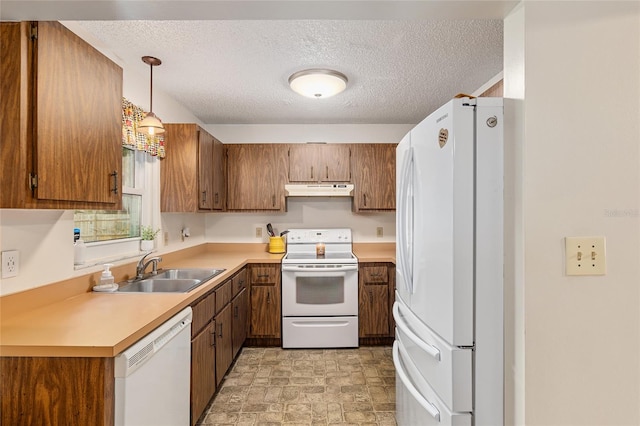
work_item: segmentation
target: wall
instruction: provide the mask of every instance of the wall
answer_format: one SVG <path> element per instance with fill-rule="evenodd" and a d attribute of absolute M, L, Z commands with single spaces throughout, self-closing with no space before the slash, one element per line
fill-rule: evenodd
<path fill-rule="evenodd" d="M 639 425 L 640 421 L 640 126 L 640 4 L 636 2 L 524 2 L 505 22 L 505 95 L 510 97 L 510 113 L 516 120 L 513 136 L 516 165 L 522 175 L 515 185 L 514 227 L 520 234 L 511 242 L 517 254 L 512 273 L 515 281 L 511 296 L 519 312 L 510 311 L 516 336 L 514 354 L 509 354 L 514 376 L 509 386 L 517 393 L 509 410 L 515 425 Z M 564 236 L 606 236 L 607 272 L 604 276 L 567 277 L 564 272 Z"/>

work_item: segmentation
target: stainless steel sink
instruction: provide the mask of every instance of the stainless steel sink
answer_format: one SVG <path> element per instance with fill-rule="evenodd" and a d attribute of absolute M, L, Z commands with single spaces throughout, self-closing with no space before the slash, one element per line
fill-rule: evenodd
<path fill-rule="evenodd" d="M 121 286 L 118 291 L 121 292 L 132 292 L 155 293 L 170 292 L 187 292 L 200 285 L 202 281 L 194 279 L 178 279 L 156 278 L 150 278 L 137 281 Z"/>
<path fill-rule="evenodd" d="M 208 280 L 225 271 L 225 269 L 171 269 L 162 271 L 157 274 L 144 279 L 138 280 L 128 283 L 122 283 L 117 292 L 161 293 L 172 293 L 189 292 Z"/>
<path fill-rule="evenodd" d="M 224 269 L 208 269 L 193 268 L 189 269 L 172 269 L 162 270 L 157 273 L 154 278 L 186 279 L 194 279 L 204 281 L 206 281 L 214 277 L 224 271 Z"/>

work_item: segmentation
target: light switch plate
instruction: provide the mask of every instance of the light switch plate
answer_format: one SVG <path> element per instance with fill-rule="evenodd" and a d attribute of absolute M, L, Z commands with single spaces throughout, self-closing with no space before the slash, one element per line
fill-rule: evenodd
<path fill-rule="evenodd" d="M 606 275 L 606 260 L 605 237 L 565 237 L 565 257 L 566 275 Z"/>

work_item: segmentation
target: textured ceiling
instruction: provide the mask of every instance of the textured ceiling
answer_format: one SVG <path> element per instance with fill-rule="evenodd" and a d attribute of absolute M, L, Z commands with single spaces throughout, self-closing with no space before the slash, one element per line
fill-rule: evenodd
<path fill-rule="evenodd" d="M 162 66 L 154 68 L 154 86 L 178 101 L 206 124 L 415 124 L 456 94 L 474 92 L 502 70 L 503 20 L 506 2 L 373 2 L 309 1 L 197 2 L 179 1 L 131 2 L 168 6 L 162 15 L 156 8 L 150 16 L 162 17 L 177 16 L 182 20 L 131 20 L 145 15 L 143 10 L 120 18 L 123 1 L 77 2 L 32 2 L 47 13 L 42 19 L 79 19 L 74 24 L 93 37 L 130 67 L 139 67 L 140 75 L 148 75 L 150 68 L 139 59 L 146 54 L 162 59 Z M 328 99 L 311 99 L 300 96 L 288 88 L 287 79 L 293 73 L 305 68 L 326 68 L 337 70 L 347 75 L 349 82 L 343 93 Z M 21 19 L 35 17 L 25 2 L 3 1 L 3 18 L 8 12 Z M 189 20 L 184 14 L 205 6 L 217 6 L 216 13 L 227 13 L 225 20 L 212 20 L 207 9 L 202 9 L 202 20 Z M 403 9 L 402 3 L 415 8 L 430 6 L 428 17 L 406 17 L 413 9 Z M 320 19 L 296 19 L 308 15 L 322 15 Z M 273 20 L 274 10 L 287 18 Z M 97 6 L 84 10 L 80 5 L 89 3 Z M 307 5 L 309 10 L 316 8 L 322 12 L 304 13 Z M 363 15 L 366 19 L 343 19 Z M 341 19 L 334 19 L 341 6 Z M 96 9 L 103 15 L 94 17 Z M 83 20 L 83 15 L 95 20 Z M 477 15 L 483 19 L 469 19 Z M 75 5 L 67 11 L 61 9 Z M 57 3 L 58 9 L 50 8 Z"/>

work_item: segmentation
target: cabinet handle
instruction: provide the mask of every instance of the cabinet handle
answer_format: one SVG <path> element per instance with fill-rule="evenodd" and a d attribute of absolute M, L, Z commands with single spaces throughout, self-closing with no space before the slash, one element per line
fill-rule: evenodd
<path fill-rule="evenodd" d="M 276 201 L 276 196 L 274 195 L 272 195 L 272 207 L 275 207 Z"/>
<path fill-rule="evenodd" d="M 223 336 L 223 323 L 221 323 L 220 326 L 220 330 L 219 337 L 222 338 Z"/>
<path fill-rule="evenodd" d="M 313 170 L 313 166 L 311 166 L 311 179 L 313 179 L 314 175 Z"/>
<path fill-rule="evenodd" d="M 114 172 L 110 173 L 110 176 L 112 176 L 114 180 L 113 182 L 114 184 L 110 191 L 117 195 L 118 193 L 118 172 L 116 171 L 112 171 Z"/>
<path fill-rule="evenodd" d="M 329 173 L 328 164 L 326 167 L 326 179 L 329 179 Z"/>
<path fill-rule="evenodd" d="M 202 203 L 206 203 L 206 192 L 208 191 L 204 190 L 206 191 L 202 191 Z"/>
<path fill-rule="evenodd" d="M 372 290 L 369 290 L 369 301 L 370 305 L 373 305 L 373 297 Z"/>
<path fill-rule="evenodd" d="M 234 314 L 234 318 L 238 318 L 238 313 L 239 307 L 237 306 L 235 306 Z"/>
<path fill-rule="evenodd" d="M 211 346 L 215 347 L 216 346 L 215 341 L 216 339 L 215 334 L 215 330 L 213 331 L 211 331 Z"/>
<path fill-rule="evenodd" d="M 366 206 L 367 206 L 367 198 L 366 194 L 363 194 L 363 205 Z"/>
<path fill-rule="evenodd" d="M 269 274 L 258 274 L 257 277 L 260 278 L 268 278 L 269 276 Z"/>
<path fill-rule="evenodd" d="M 268 293 L 267 296 L 267 301 L 266 299 L 267 304 L 270 304 L 270 293 Z"/>
<path fill-rule="evenodd" d="M 219 201 L 219 194 L 216 192 L 214 195 L 214 203 L 217 205 Z"/>

